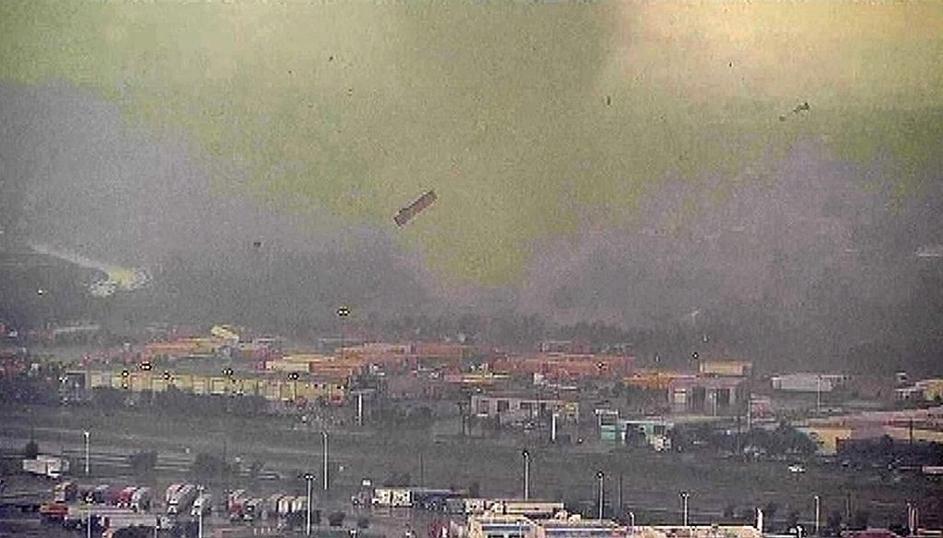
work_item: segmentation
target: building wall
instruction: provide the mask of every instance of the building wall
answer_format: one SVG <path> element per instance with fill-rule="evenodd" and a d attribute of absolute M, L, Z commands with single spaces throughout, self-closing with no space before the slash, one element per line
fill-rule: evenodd
<path fill-rule="evenodd" d="M 733 376 L 748 376 L 752 368 L 752 363 L 746 361 L 724 360 L 705 360 L 700 362 L 699 367 L 699 373 L 706 375 Z"/>
<path fill-rule="evenodd" d="M 167 380 L 161 372 L 131 372 L 126 376 L 119 372 L 110 372 L 88 371 L 86 375 L 86 384 L 89 388 L 108 387 L 136 393 L 146 391 L 162 392 L 172 386 L 179 390 L 196 394 L 225 395 L 256 395 L 271 401 L 302 401 L 313 402 L 322 399 L 329 403 L 340 404 L 346 401 L 348 388 L 346 380 L 306 379 L 292 380 L 281 377 L 235 376 L 208 376 L 196 374 L 173 374 Z"/>
<path fill-rule="evenodd" d="M 772 387 L 777 390 L 796 392 L 830 392 L 834 390 L 846 380 L 846 376 L 831 374 L 801 373 L 794 373 L 777 376 L 770 378 Z"/>
<path fill-rule="evenodd" d="M 537 418 L 542 415 L 546 416 L 551 413 L 558 413 L 564 421 L 577 422 L 579 417 L 579 403 L 553 399 L 540 399 L 508 396 L 486 395 L 472 395 L 471 400 L 471 413 L 486 416 L 490 418 L 500 417 L 502 422 L 532 418 Z"/>

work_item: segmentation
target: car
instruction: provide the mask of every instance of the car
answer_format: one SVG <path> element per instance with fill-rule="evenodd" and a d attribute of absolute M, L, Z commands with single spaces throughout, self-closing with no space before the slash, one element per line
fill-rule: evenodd
<path fill-rule="evenodd" d="M 800 474 L 805 472 L 806 471 L 805 467 L 799 464 L 793 464 L 788 467 L 789 472 L 793 473 L 794 474 Z"/>

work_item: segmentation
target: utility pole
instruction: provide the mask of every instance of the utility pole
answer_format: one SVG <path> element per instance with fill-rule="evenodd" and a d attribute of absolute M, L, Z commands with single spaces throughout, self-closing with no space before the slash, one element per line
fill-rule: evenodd
<path fill-rule="evenodd" d="M 604 480 L 605 474 L 601 471 L 597 471 L 597 478 L 599 482 L 599 500 L 598 515 L 598 519 L 603 519 L 604 515 Z"/>
<path fill-rule="evenodd" d="M 814 497 L 814 518 L 814 531 L 816 536 L 819 536 L 820 532 L 820 496 L 816 494 Z"/>
<path fill-rule="evenodd" d="M 358 391 L 358 399 L 357 418 L 358 426 L 363 427 L 363 393 Z"/>
<path fill-rule="evenodd" d="M 328 434 L 326 431 L 322 431 L 323 443 L 323 487 L 324 491 L 327 491 L 329 487 L 328 466 Z"/>
<path fill-rule="evenodd" d="M 312 484 L 314 476 L 310 473 L 306 473 L 304 477 L 305 477 L 307 489 L 307 498 L 306 511 L 307 513 L 306 518 L 305 535 L 308 536 L 311 534 L 311 519 L 312 497 Z"/>
<path fill-rule="evenodd" d="M 90 432 L 87 430 L 83 431 L 84 439 L 85 456 L 84 469 L 84 473 L 87 477 L 90 472 L 90 450 L 89 446 L 90 440 Z"/>
<path fill-rule="evenodd" d="M 619 479 L 618 483 L 619 487 L 619 498 L 618 496 L 619 504 L 618 513 L 620 517 L 624 515 L 624 511 L 623 488 L 623 474 L 621 471 L 619 474 Z"/>
<path fill-rule="evenodd" d="M 522 452 L 523 462 L 523 499 L 528 501 L 529 497 L 529 452 L 525 448 Z"/>
<path fill-rule="evenodd" d="M 203 503 L 207 500 L 204 498 L 202 498 L 204 490 L 204 487 L 201 485 L 197 487 L 198 493 L 198 497 L 201 498 L 201 504 L 199 508 L 198 517 L 198 538 L 203 538 L 203 516 L 204 508 Z"/>
<path fill-rule="evenodd" d="M 816 380 L 816 415 L 820 414 L 821 404 L 821 374 L 818 374 Z"/>
<path fill-rule="evenodd" d="M 682 501 L 682 523 L 684 527 L 688 527 L 688 502 L 689 494 L 686 492 L 681 492 L 680 494 Z"/>

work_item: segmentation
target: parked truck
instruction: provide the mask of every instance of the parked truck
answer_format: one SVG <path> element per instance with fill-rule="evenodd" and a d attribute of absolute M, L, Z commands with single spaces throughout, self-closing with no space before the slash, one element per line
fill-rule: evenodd
<path fill-rule="evenodd" d="M 148 487 L 141 487 L 136 490 L 132 496 L 130 506 L 134 511 L 141 512 L 149 511 L 151 506 L 151 489 Z"/>
<path fill-rule="evenodd" d="M 69 481 L 68 481 L 57 484 L 53 489 L 53 498 L 54 502 L 65 503 L 71 502 L 76 500 L 78 493 L 78 486 L 75 482 Z"/>
<path fill-rule="evenodd" d="M 198 494 L 196 486 L 189 484 L 185 484 L 178 489 L 171 498 L 167 505 L 167 514 L 172 515 L 185 514 L 188 509 L 196 498 Z"/>
<path fill-rule="evenodd" d="M 212 510 L 212 495 L 205 493 L 201 493 L 193 503 L 191 510 L 191 516 L 196 517 L 202 515 L 208 515 Z"/>
<path fill-rule="evenodd" d="M 64 474 L 69 472 L 69 461 L 65 458 L 46 455 L 39 455 L 34 459 L 26 459 L 22 460 L 22 468 L 25 472 L 55 479 L 59 479 Z"/>
<path fill-rule="evenodd" d="M 127 486 L 119 491 L 117 498 L 116 506 L 124 508 L 131 508 L 131 501 L 134 494 L 138 488 L 135 486 Z"/>
<path fill-rule="evenodd" d="M 114 512 L 97 516 L 99 527 L 105 529 L 101 536 L 104 538 L 111 538 L 118 530 L 129 527 L 143 527 L 152 529 L 157 528 L 166 528 L 170 526 L 162 522 L 159 515 L 155 514 L 151 514 L 137 513 L 129 511 L 124 511 L 120 512 Z"/>
<path fill-rule="evenodd" d="M 245 504 L 249 498 L 247 492 L 243 489 L 239 489 L 230 493 L 227 499 L 227 510 L 230 520 L 237 520 L 242 519 L 245 511 Z"/>
<path fill-rule="evenodd" d="M 165 491 L 164 503 L 168 505 L 172 497 L 176 494 L 177 490 L 181 488 L 185 484 L 179 483 L 174 483 L 169 485 Z"/>
<path fill-rule="evenodd" d="M 255 521 L 262 518 L 264 507 L 264 499 L 258 498 L 251 498 L 245 503 L 243 515 L 243 520 L 248 521 Z"/>

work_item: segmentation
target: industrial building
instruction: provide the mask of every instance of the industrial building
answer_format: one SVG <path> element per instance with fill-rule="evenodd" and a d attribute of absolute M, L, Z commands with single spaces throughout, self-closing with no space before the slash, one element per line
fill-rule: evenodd
<path fill-rule="evenodd" d="M 498 418 L 502 424 L 518 421 L 539 418 L 557 414 L 561 420 L 571 422 L 579 422 L 579 404 L 575 401 L 568 401 L 552 398 L 541 398 L 534 396 L 528 396 L 508 394 L 476 394 L 471 396 L 471 411 L 481 417 L 492 418 Z"/>
<path fill-rule="evenodd" d="M 678 377 L 671 380 L 668 385 L 669 405 L 674 413 L 689 413 L 715 415 L 726 415 L 736 412 L 741 402 L 746 400 L 746 390 L 745 377 L 692 376 L 688 377 Z"/>
<path fill-rule="evenodd" d="M 926 409 L 909 409 L 897 411 L 874 411 L 817 419 L 812 419 L 796 425 L 798 429 L 804 432 L 819 444 L 819 452 L 823 454 L 835 454 L 841 441 L 852 439 L 875 439 L 886 435 L 895 440 L 908 441 L 921 441 L 943 443 L 943 405 Z"/>
<path fill-rule="evenodd" d="M 662 418 L 624 419 L 618 417 L 600 425 L 600 439 L 604 441 L 612 441 L 625 444 L 629 443 L 638 446 L 647 446 L 657 451 L 671 450 L 671 443 L 668 435 L 674 427 L 673 423 Z"/>
<path fill-rule="evenodd" d="M 748 361 L 736 360 L 704 360 L 699 363 L 699 374 L 707 376 L 722 376 L 745 377 L 749 376 L 752 372 L 752 363 Z"/>
<path fill-rule="evenodd" d="M 622 538 L 628 534 L 628 528 L 611 520 L 603 519 L 583 519 L 578 516 L 568 516 L 563 512 L 553 518 L 540 520 L 518 515 L 491 515 L 469 516 L 467 526 L 467 538 Z"/>
<path fill-rule="evenodd" d="M 897 399 L 903 401 L 938 401 L 943 400 L 943 378 L 936 378 L 932 379 L 927 379 L 918 381 L 912 385 L 895 389 Z"/>
<path fill-rule="evenodd" d="M 162 392 L 172 387 L 178 390 L 195 394 L 212 395 L 259 396 L 273 402 L 290 402 L 298 404 L 321 401 L 329 404 L 340 405 L 346 402 L 349 389 L 347 380 L 307 377 L 294 379 L 286 375 L 236 374 L 229 376 L 143 371 L 89 371 L 69 371 L 69 377 L 84 376 L 84 386 L 90 389 L 105 387 L 137 393 L 148 391 L 153 392 Z"/>
<path fill-rule="evenodd" d="M 538 375 L 545 379 L 557 381 L 600 378 L 607 379 L 622 379 L 633 371 L 635 357 L 615 355 L 578 354 L 558 353 L 539 353 L 530 355 L 502 357 L 494 360 L 490 366 L 490 370 L 501 373 L 514 374 Z"/>
<path fill-rule="evenodd" d="M 778 375 L 770 378 L 772 388 L 779 391 L 790 392 L 826 393 L 831 392 L 846 384 L 850 376 L 839 374 L 805 373 L 791 373 L 789 374 Z"/>

